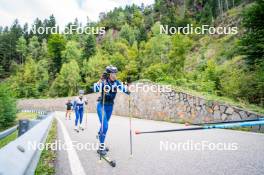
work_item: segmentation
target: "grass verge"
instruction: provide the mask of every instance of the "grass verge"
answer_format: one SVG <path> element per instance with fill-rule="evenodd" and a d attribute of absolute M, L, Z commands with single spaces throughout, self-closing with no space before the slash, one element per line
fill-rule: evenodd
<path fill-rule="evenodd" d="M 9 143 L 17 138 L 18 132 L 19 131 L 16 131 L 14 132 L 8 136 L 4 138 L 1 140 L 0 141 L 0 149 Z"/>
<path fill-rule="evenodd" d="M 35 172 L 35 175 L 51 175 L 55 174 L 55 165 L 56 155 L 56 151 L 52 150 L 49 148 L 47 149 L 43 149 L 42 153 Z M 54 143 L 57 138 L 57 121 L 55 120 L 53 120 L 52 125 L 50 129 L 49 133 L 46 140 L 46 143 Z"/>

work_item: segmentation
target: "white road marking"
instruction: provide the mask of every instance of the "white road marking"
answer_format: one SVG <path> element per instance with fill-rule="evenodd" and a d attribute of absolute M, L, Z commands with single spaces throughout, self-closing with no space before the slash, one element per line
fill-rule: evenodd
<path fill-rule="evenodd" d="M 85 172 L 82 166 L 79 158 L 76 152 L 76 151 L 72 145 L 72 142 L 70 137 L 65 127 L 60 118 L 56 115 L 56 118 L 59 122 L 61 126 L 62 131 L 65 143 L 68 146 L 66 147 L 71 149 L 67 149 L 68 158 L 72 175 L 85 175 Z"/>

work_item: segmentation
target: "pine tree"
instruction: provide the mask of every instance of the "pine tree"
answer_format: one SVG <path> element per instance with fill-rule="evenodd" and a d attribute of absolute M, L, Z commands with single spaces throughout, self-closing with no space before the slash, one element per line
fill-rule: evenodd
<path fill-rule="evenodd" d="M 246 55 L 246 60 L 249 65 L 253 66 L 252 69 L 255 66 L 264 62 L 264 25 L 263 21 L 264 11 L 264 1 L 262 0 L 257 0 L 257 2 L 247 10 L 245 12 L 243 16 L 243 24 L 247 30 L 246 34 L 242 37 L 241 44 L 242 48 L 241 49 L 242 53 Z"/>
<path fill-rule="evenodd" d="M 20 62 L 22 65 L 27 54 L 27 43 L 24 37 L 22 36 L 18 39 L 16 47 L 16 51 L 20 54 L 20 60 L 21 60 Z"/>
<path fill-rule="evenodd" d="M 37 36 L 34 36 L 31 38 L 30 39 L 28 47 L 28 51 L 30 56 L 35 60 L 39 60 L 40 52 L 40 44 L 38 40 Z"/>
<path fill-rule="evenodd" d="M 48 51 L 51 58 L 51 70 L 50 72 L 52 77 L 54 77 L 60 70 L 62 63 L 62 57 L 61 53 L 65 48 L 66 42 L 63 36 L 58 34 L 53 34 L 55 35 L 51 35 L 48 41 Z"/>
<path fill-rule="evenodd" d="M 92 56 L 95 55 L 96 51 L 96 40 L 94 36 L 95 35 L 88 35 L 88 36 L 85 43 L 84 50 L 84 58 L 88 59 Z"/>

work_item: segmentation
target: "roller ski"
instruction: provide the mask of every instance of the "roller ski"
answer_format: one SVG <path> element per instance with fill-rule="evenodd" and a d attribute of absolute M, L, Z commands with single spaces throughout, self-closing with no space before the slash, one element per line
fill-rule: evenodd
<path fill-rule="evenodd" d="M 78 133 L 79 133 L 79 131 L 77 127 L 75 127 L 74 130 L 75 131 Z"/>
<path fill-rule="evenodd" d="M 81 126 L 79 126 L 79 130 L 84 131 L 84 128 Z"/>
<path fill-rule="evenodd" d="M 100 158 L 101 160 L 101 158 L 105 160 L 110 166 L 115 167 L 116 166 L 116 162 L 113 160 L 108 156 L 107 157 L 107 153 L 106 149 L 101 149 L 100 147 L 97 151 L 98 155 L 99 153 Z"/>

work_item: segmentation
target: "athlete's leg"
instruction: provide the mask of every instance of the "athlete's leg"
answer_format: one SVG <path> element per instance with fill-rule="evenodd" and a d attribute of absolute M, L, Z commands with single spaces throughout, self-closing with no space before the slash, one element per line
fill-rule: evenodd
<path fill-rule="evenodd" d="M 80 108 L 79 111 L 79 118 L 80 126 L 82 124 L 83 116 L 83 108 Z"/>
<path fill-rule="evenodd" d="M 97 107 L 97 111 L 98 115 L 101 125 L 101 126 L 99 130 L 99 136 L 100 144 L 103 145 L 105 140 L 105 135 L 108 129 L 108 124 L 105 109 L 104 112 L 104 117 L 102 117 L 102 104 L 100 103 L 98 103 Z M 103 124 L 103 128 L 102 126 Z"/>
<path fill-rule="evenodd" d="M 110 119 L 112 114 L 113 109 L 113 105 L 106 105 L 105 108 L 105 110 L 108 123 Z"/>
<path fill-rule="evenodd" d="M 104 124 L 103 130 L 104 128 L 103 132 L 103 136 L 104 136 L 102 141 L 104 141 L 101 143 L 104 143 L 107 133 L 109 124 L 108 123 L 111 117 L 113 109 L 113 105 L 106 105 L 104 106 L 105 114 L 104 121 L 103 126 Z"/>
<path fill-rule="evenodd" d="M 101 118 L 102 114 L 102 105 L 103 104 L 99 103 L 97 105 L 97 112 L 100 123 L 101 125 L 101 120 L 102 116 Z M 98 137 L 100 134 L 101 126 L 100 125 L 98 132 Z"/>
<path fill-rule="evenodd" d="M 71 116 L 72 110 L 69 110 L 69 120 L 71 120 Z"/>
<path fill-rule="evenodd" d="M 66 118 L 67 120 L 68 110 L 66 110 L 65 116 L 65 120 Z"/>
<path fill-rule="evenodd" d="M 77 107 L 75 110 L 75 127 L 77 127 L 79 118 L 79 111 Z"/>

